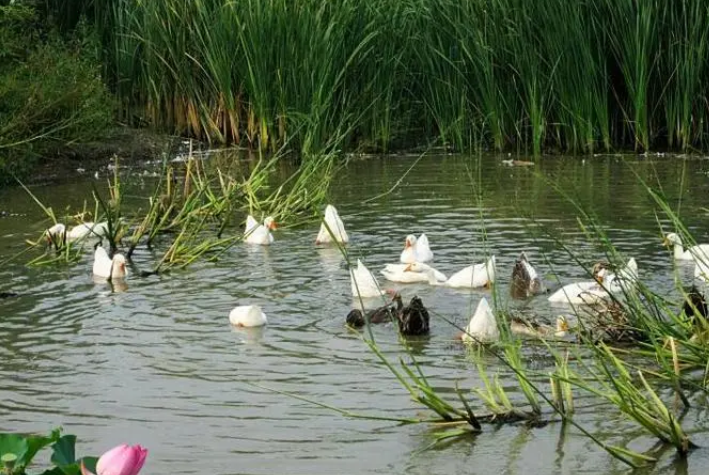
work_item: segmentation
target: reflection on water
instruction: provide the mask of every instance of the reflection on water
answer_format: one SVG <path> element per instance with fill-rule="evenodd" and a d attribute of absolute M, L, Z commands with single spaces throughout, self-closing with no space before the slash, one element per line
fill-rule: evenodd
<path fill-rule="evenodd" d="M 318 225 L 277 231 L 271 247 L 236 245 L 217 262 L 202 262 L 166 275 L 143 277 L 134 272 L 123 285 L 92 282 L 90 248 L 78 265 L 30 268 L 15 262 L 0 266 L 0 290 L 20 293 L 18 298 L 1 300 L 0 351 L 0 430 L 45 431 L 59 425 L 79 436 L 81 452 L 96 453 L 124 441 L 149 446 L 148 473 L 385 473 L 611 473 L 625 470 L 591 442 L 556 422 L 539 429 L 521 425 L 485 426 L 483 434 L 430 447 L 439 428 L 348 418 L 306 402 L 261 388 L 269 388 L 360 413 L 409 418 L 421 410 L 355 332 L 344 327 L 344 318 L 354 304 L 344 258 L 337 248 L 313 246 Z M 501 306 L 552 322 L 558 312 L 542 295 L 527 301 L 509 300 L 509 279 L 515 259 L 523 249 L 551 287 L 589 277 L 560 244 L 567 246 L 588 266 L 605 256 L 578 228 L 579 210 L 590 211 L 625 258 L 636 257 L 645 285 L 673 297 L 672 261 L 661 245 L 654 204 L 636 176 L 661 187 L 673 207 L 681 206 L 683 219 L 699 242 L 707 242 L 704 212 L 708 162 L 595 157 L 584 160 L 548 157 L 535 170 L 503 167 L 494 156 L 481 161 L 449 156 L 422 160 L 394 191 L 387 193 L 415 160 L 409 156 L 353 162 L 331 192 L 350 235 L 349 260 L 363 259 L 383 287 L 401 291 L 406 301 L 418 294 L 431 311 L 431 336 L 401 341 L 390 322 L 371 329 L 383 354 L 395 364 L 407 346 L 435 388 L 456 401 L 453 388 L 476 389 L 483 386 L 466 350 L 453 338 L 471 315 L 485 290 L 464 290 L 387 282 L 378 272 L 387 263 L 397 262 L 405 235 L 426 232 L 432 244 L 436 268 L 448 275 L 493 253 L 497 256 Z M 37 207 L 19 190 L 0 191 L 0 209 L 16 215 L 0 218 L 0 262 L 22 249 L 25 238 L 35 238 L 47 225 Z M 654 441 L 589 395 L 579 395 L 577 421 L 609 443 L 650 450 Z M 40 199 L 59 209 L 79 206 L 92 195 L 90 183 L 80 182 L 33 189 Z M 230 309 L 245 302 L 260 304 L 270 321 L 266 328 L 234 329 L 227 323 Z M 671 453 L 663 454 L 656 472 L 699 473 L 708 461 L 704 453 L 696 450 L 684 467 L 675 464 Z M 150 183 L 126 180 L 125 199 L 139 207 L 150 194 Z M 702 419 L 694 410 L 683 421 L 696 442 L 704 446 Z M 543 371 L 552 364 L 543 348 L 528 344 L 525 350 L 536 368 Z M 160 252 L 138 249 L 134 257 L 139 269 L 152 268 Z M 503 384 L 518 398 L 517 382 L 501 368 Z M 473 407 L 484 413 L 479 398 L 469 393 Z M 550 183 L 557 183 L 570 199 L 562 198 Z M 489 358 L 491 375 L 498 366 Z"/>

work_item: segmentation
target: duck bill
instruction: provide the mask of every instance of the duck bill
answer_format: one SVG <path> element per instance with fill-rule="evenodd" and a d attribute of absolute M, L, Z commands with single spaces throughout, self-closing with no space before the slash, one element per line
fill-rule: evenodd
<path fill-rule="evenodd" d="M 273 230 L 277 229 L 277 225 L 275 221 L 274 221 L 269 224 L 269 229 Z"/>
<path fill-rule="evenodd" d="M 670 246 L 670 242 L 669 241 L 667 238 L 663 238 L 662 243 L 662 244 L 664 247 L 668 247 Z"/>
<path fill-rule="evenodd" d="M 408 272 L 412 270 L 412 266 L 413 265 L 409 264 L 404 268 L 404 272 Z"/>
<path fill-rule="evenodd" d="M 488 290 L 490 290 L 492 287 L 492 283 L 489 279 L 484 285 L 483 287 Z"/>

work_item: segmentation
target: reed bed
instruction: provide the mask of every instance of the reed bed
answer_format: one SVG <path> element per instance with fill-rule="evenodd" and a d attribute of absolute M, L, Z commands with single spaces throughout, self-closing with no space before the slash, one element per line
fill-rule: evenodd
<path fill-rule="evenodd" d="M 709 5 L 700 0 L 678 2 L 597 0 L 528 2 L 520 0 L 322 1 L 249 0 L 238 2 L 219 0 L 144 2 L 136 0 L 74 1 L 71 6 L 51 0 L 46 4 L 69 27 L 84 13 L 93 21 L 104 44 L 106 76 L 118 97 L 123 117 L 217 143 L 233 143 L 275 151 L 286 145 L 295 152 L 372 149 L 381 150 L 422 145 L 437 140 L 456 149 L 492 148 L 500 150 L 591 152 L 614 149 L 706 149 L 707 82 L 709 34 Z"/>

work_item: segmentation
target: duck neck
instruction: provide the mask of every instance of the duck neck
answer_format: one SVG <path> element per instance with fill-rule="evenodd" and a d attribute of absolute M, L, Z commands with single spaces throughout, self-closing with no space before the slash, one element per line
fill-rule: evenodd
<path fill-rule="evenodd" d="M 683 245 L 679 243 L 675 243 L 673 247 L 674 247 L 674 258 L 677 259 L 682 259 L 684 252 L 684 250 Z"/>

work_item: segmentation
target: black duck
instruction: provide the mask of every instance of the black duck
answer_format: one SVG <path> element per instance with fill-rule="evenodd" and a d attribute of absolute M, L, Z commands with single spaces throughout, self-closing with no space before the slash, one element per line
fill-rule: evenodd
<path fill-rule="evenodd" d="M 404 308 L 401 296 L 398 292 L 395 292 L 390 303 L 381 307 L 377 308 L 366 313 L 370 323 L 376 324 L 397 319 L 403 308 Z M 359 309 L 353 309 L 348 314 L 346 318 L 346 324 L 354 328 L 359 328 L 365 325 L 367 320 L 364 313 Z"/>
<path fill-rule="evenodd" d="M 429 333 L 429 313 L 418 296 L 414 296 L 408 305 L 403 308 L 398 314 L 398 323 L 400 333 L 404 335 L 421 335 Z"/>

